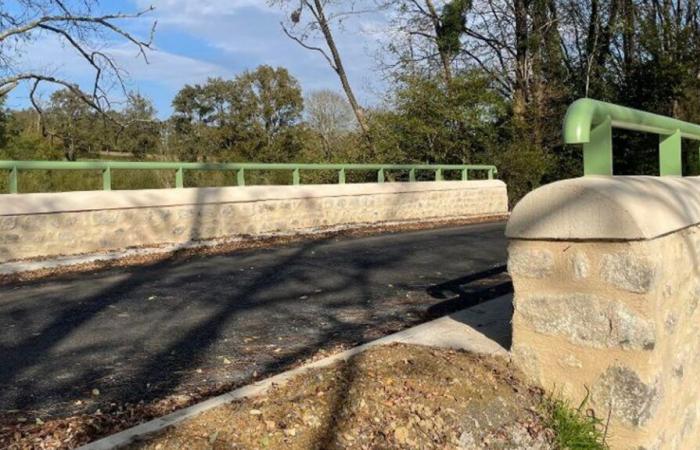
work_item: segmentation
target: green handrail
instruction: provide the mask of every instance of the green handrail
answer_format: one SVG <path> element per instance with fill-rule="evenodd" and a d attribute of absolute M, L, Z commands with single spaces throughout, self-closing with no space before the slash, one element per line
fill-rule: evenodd
<path fill-rule="evenodd" d="M 565 144 L 583 144 L 584 175 L 613 175 L 612 140 L 612 128 L 659 134 L 659 164 L 661 176 L 682 176 L 681 138 L 685 138 L 700 141 L 700 126 L 668 117 L 591 99 L 580 99 L 571 104 L 564 119 L 563 134 Z"/>
<path fill-rule="evenodd" d="M 469 179 L 469 171 L 486 171 L 488 179 L 493 179 L 498 172 L 494 165 L 438 165 L 420 164 L 416 165 L 406 164 L 329 164 L 281 163 L 277 164 L 259 163 L 196 163 L 174 162 L 132 162 L 110 161 L 8 161 L 0 161 L 0 170 L 9 170 L 9 193 L 18 193 L 19 171 L 42 170 L 80 170 L 101 171 L 103 184 L 102 188 L 107 191 L 112 189 L 112 172 L 116 170 L 171 170 L 175 172 L 175 188 L 183 188 L 185 184 L 185 172 L 193 170 L 200 171 L 228 171 L 236 173 L 236 184 L 241 187 L 246 185 L 245 175 L 247 171 L 256 170 L 291 171 L 293 185 L 301 184 L 301 171 L 333 170 L 338 172 L 338 184 L 345 184 L 347 171 L 377 171 L 377 182 L 381 183 L 385 182 L 385 171 L 409 171 L 409 181 L 416 181 L 416 171 L 433 171 L 435 181 L 443 180 L 443 171 L 457 171 L 461 173 L 461 179 L 465 181 Z"/>

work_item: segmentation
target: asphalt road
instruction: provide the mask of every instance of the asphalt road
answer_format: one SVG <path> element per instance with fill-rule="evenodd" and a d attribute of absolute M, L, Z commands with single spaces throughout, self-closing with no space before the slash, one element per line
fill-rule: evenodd
<path fill-rule="evenodd" d="M 149 401 L 171 395 L 222 391 L 292 366 L 326 348 L 354 345 L 510 291 L 510 283 L 504 271 L 506 248 L 502 222 L 443 229 L 302 242 L 282 247 L 235 252 L 225 255 L 192 257 L 184 261 L 167 261 L 144 267 L 122 268 L 0 287 L 0 413 L 16 410 L 54 418 L 128 402 Z"/>

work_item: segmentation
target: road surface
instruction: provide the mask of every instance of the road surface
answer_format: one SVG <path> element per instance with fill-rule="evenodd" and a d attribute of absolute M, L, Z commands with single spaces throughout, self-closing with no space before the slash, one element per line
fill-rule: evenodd
<path fill-rule="evenodd" d="M 151 401 L 170 395 L 220 392 L 294 365 L 322 350 L 351 346 L 508 292 L 511 286 L 505 273 L 506 247 L 503 222 L 451 228 L 302 242 L 274 248 L 239 251 L 224 255 L 196 256 L 183 261 L 166 261 L 148 266 L 113 269 L 0 287 L 0 414 L 15 410 L 43 417 L 57 417 L 112 408 L 125 402 Z"/>

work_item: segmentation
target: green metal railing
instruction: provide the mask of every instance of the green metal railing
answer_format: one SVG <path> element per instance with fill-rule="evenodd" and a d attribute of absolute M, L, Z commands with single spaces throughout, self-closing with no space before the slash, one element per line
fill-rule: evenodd
<path fill-rule="evenodd" d="M 185 171 L 214 171 L 231 172 L 235 174 L 235 185 L 246 186 L 245 174 L 249 171 L 291 171 L 291 182 L 295 185 L 301 184 L 301 171 L 338 171 L 338 184 L 345 184 L 347 171 L 376 171 L 378 184 L 386 180 L 386 171 L 408 171 L 409 182 L 417 181 L 416 173 L 420 171 L 432 172 L 436 181 L 443 180 L 443 173 L 449 171 L 460 172 L 462 180 L 469 180 L 469 171 L 484 171 L 489 179 L 493 179 L 498 171 L 493 165 L 418 165 L 396 164 L 275 164 L 253 163 L 201 163 L 90 161 L 69 162 L 65 161 L 0 161 L 0 170 L 9 171 L 9 193 L 18 193 L 18 183 L 20 171 L 43 170 L 59 170 L 102 171 L 102 188 L 107 191 L 112 189 L 112 172 L 116 170 L 160 170 L 175 171 L 175 188 L 183 188 L 185 184 Z"/>
<path fill-rule="evenodd" d="M 700 141 L 700 126 L 668 117 L 591 99 L 579 99 L 570 105 L 564 120 L 563 130 L 564 142 L 568 144 L 583 144 L 584 175 L 613 175 L 612 128 L 659 134 L 659 167 L 661 176 L 682 176 L 681 138 Z"/>

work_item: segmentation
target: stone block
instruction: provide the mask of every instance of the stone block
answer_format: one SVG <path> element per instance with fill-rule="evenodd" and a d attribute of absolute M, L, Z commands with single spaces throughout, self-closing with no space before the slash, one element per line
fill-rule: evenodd
<path fill-rule="evenodd" d="M 655 263 L 650 258 L 637 255 L 631 252 L 619 252 L 603 255 L 601 264 L 600 277 L 611 285 L 619 289 L 635 293 L 643 294 L 649 292 L 655 285 L 657 280 L 658 270 Z"/>
<path fill-rule="evenodd" d="M 17 225 L 17 218 L 14 216 L 9 216 L 5 217 L 0 217 L 0 231 L 10 231 L 14 229 Z"/>
<path fill-rule="evenodd" d="M 654 349 L 656 340 L 654 323 L 640 316 L 621 302 L 584 293 L 573 293 L 561 295 L 532 295 L 519 299 L 516 308 L 516 313 L 526 324 L 542 334 L 560 336 L 564 337 L 573 344 L 595 348 L 615 348 L 649 350 Z"/>
<path fill-rule="evenodd" d="M 588 258 L 584 252 L 579 251 L 573 254 L 570 260 L 572 268 L 574 279 L 578 280 L 582 280 L 588 278 L 590 273 L 590 263 Z"/>
<path fill-rule="evenodd" d="M 598 408 L 604 411 L 610 411 L 612 415 L 624 423 L 633 426 L 642 426 L 652 419 L 657 411 L 662 397 L 658 382 L 644 383 L 636 372 L 627 367 L 613 366 L 606 370 L 592 388 L 592 401 Z"/>
<path fill-rule="evenodd" d="M 552 253 L 548 250 L 544 250 L 520 248 L 509 248 L 508 265 L 508 272 L 514 276 L 520 276 L 528 278 L 544 278 L 552 273 L 554 266 L 554 259 Z"/>

